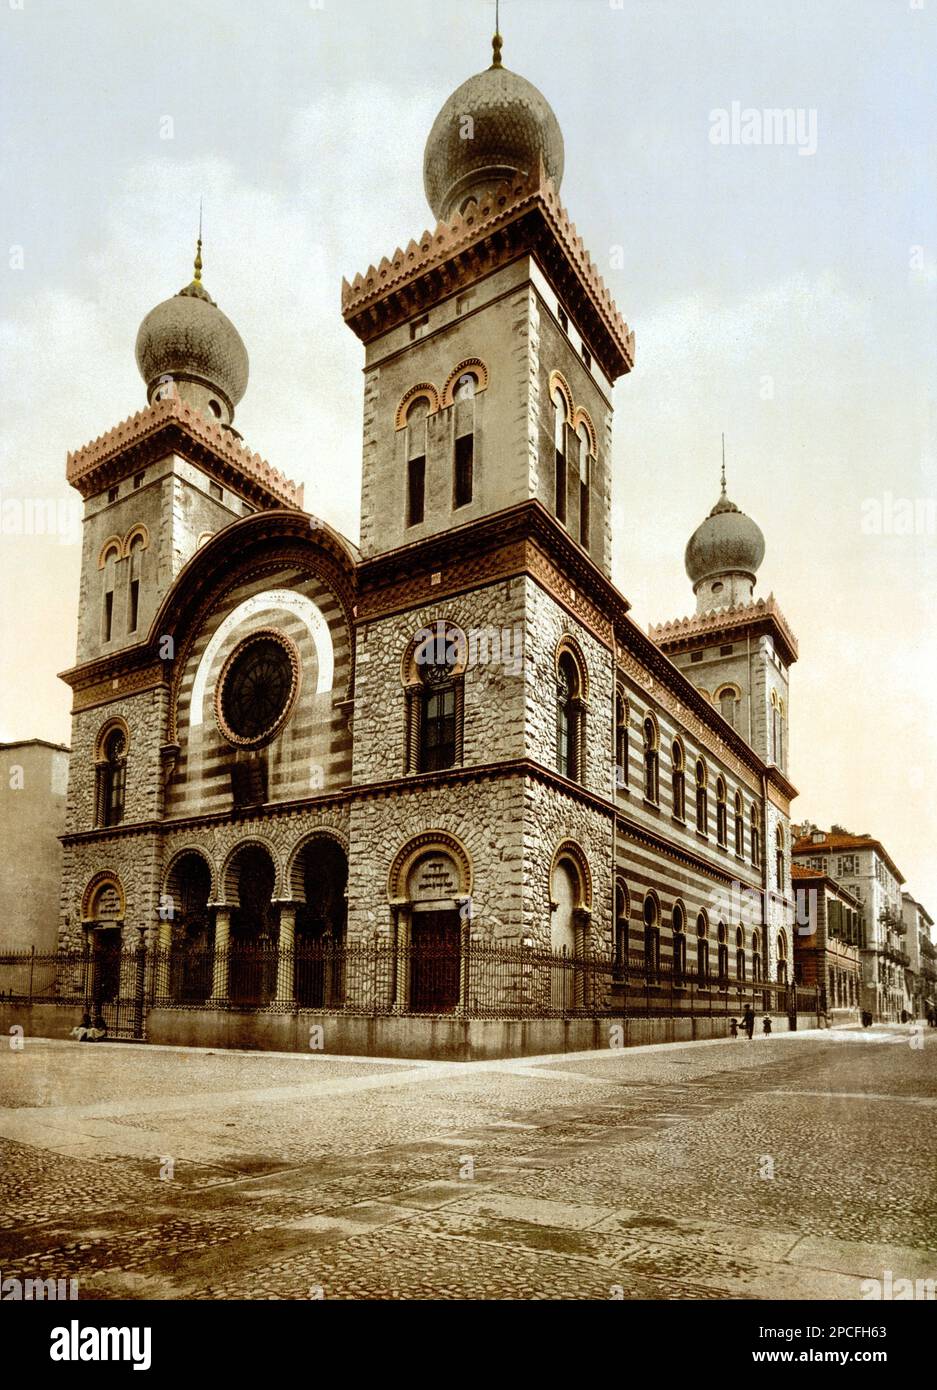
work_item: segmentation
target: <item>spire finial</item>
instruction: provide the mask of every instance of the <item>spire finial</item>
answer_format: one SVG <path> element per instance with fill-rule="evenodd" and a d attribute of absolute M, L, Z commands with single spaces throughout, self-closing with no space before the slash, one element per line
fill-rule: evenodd
<path fill-rule="evenodd" d="M 194 264 L 194 283 L 201 284 L 202 259 L 201 255 L 202 241 L 202 199 L 200 196 L 199 219 L 199 225 L 196 254 Z"/>
<path fill-rule="evenodd" d="M 726 483 L 725 460 L 725 436 L 723 431 L 722 438 L 722 456 L 721 479 L 721 494 L 724 498 L 726 495 Z"/>
<path fill-rule="evenodd" d="M 493 58 L 491 66 L 494 68 L 502 67 L 501 50 L 503 45 L 503 41 L 500 32 L 500 25 L 499 0 L 495 0 L 496 8 L 496 20 L 495 33 L 492 40 Z"/>

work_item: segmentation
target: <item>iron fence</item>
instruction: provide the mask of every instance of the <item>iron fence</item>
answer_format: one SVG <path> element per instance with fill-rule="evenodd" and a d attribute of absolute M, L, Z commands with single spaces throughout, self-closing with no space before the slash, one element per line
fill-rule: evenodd
<path fill-rule="evenodd" d="M 693 969 L 674 971 L 673 962 L 649 963 L 641 952 L 618 957 L 597 953 L 574 955 L 523 944 L 463 939 L 448 943 L 400 945 L 381 938 L 346 944 L 322 942 L 281 949 L 274 944 L 232 944 L 222 949 L 180 946 L 106 954 L 93 951 L 0 954 L 0 999 L 75 1006 L 102 1013 L 114 1033 L 138 1036 L 145 1007 L 180 1009 L 312 1010 L 370 1015 L 411 1014 L 453 1014 L 468 1018 L 740 1016 L 748 1006 L 758 1014 L 818 1015 L 822 1007 L 818 990 L 784 982 L 744 979 Z"/>

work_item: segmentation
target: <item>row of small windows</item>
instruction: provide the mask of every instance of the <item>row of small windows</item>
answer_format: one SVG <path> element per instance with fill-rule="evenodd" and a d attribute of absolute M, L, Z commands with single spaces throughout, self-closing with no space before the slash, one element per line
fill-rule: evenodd
<path fill-rule="evenodd" d="M 660 736 L 656 720 L 648 714 L 642 724 L 643 742 L 642 753 L 645 800 L 656 806 L 660 805 Z M 673 817 L 682 823 L 687 821 L 687 758 L 682 740 L 678 737 L 671 743 L 671 800 Z M 615 753 L 618 785 L 626 788 L 629 784 L 629 710 L 624 694 L 620 690 L 616 695 L 615 718 Z M 704 758 L 697 758 L 693 766 L 693 786 L 695 826 L 700 835 L 709 835 L 709 772 Z M 730 818 L 727 785 L 721 773 L 715 784 L 716 842 L 723 849 L 729 848 Z M 734 853 L 742 860 L 745 856 L 746 822 L 742 793 L 736 790 L 733 798 L 731 824 Z M 752 867 L 760 867 L 762 851 L 761 809 L 753 800 L 748 813 L 748 839 Z M 779 890 L 784 887 L 784 829 L 779 825 L 776 832 L 776 877 Z"/>
<path fill-rule="evenodd" d="M 688 961 L 687 912 L 682 902 L 676 901 L 671 912 L 672 971 L 675 982 L 684 983 L 693 978 L 702 985 L 714 979 L 723 984 L 730 981 L 730 944 L 734 936 L 734 980 L 738 983 L 750 981 L 757 984 L 764 979 L 763 968 L 762 933 L 756 929 L 748 935 L 741 924 L 732 933 L 725 921 L 719 921 L 716 928 L 716 951 L 715 974 L 711 970 L 709 921 L 705 911 L 700 911 L 695 918 L 694 959 Z M 661 973 L 661 907 L 656 892 L 647 892 L 642 907 L 644 969 L 649 979 L 656 979 Z M 626 963 L 629 947 L 630 899 L 624 880 L 617 879 L 615 893 L 615 957 L 622 966 Z M 788 984 L 788 957 L 786 933 L 778 932 L 776 947 L 778 984 Z"/>

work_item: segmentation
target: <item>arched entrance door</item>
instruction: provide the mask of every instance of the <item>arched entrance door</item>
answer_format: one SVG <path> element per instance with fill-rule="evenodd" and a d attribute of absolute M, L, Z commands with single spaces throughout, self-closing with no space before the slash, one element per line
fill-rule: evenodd
<path fill-rule="evenodd" d="M 272 902 L 277 872 L 268 851 L 261 845 L 246 845 L 234 858 L 230 871 L 236 881 L 237 903 L 231 914 L 228 996 L 232 1002 L 266 1004 L 274 997 L 276 988 L 278 929 L 277 914 Z"/>
<path fill-rule="evenodd" d="M 574 1002 L 575 987 L 573 958 L 577 955 L 576 911 L 580 904 L 579 876 L 569 861 L 562 859 L 554 867 L 551 884 L 553 907 L 550 925 L 550 943 L 553 956 L 564 958 L 553 962 L 551 970 L 550 1003 L 553 1008 L 561 1011 Z"/>
<path fill-rule="evenodd" d="M 410 1008 L 412 1012 L 431 1013 L 451 1012 L 458 1006 L 460 997 L 460 960 L 461 916 L 459 895 L 461 878 L 459 867 L 451 856 L 442 851 L 428 853 L 417 860 L 407 877 L 407 893 L 410 905 Z"/>
<path fill-rule="evenodd" d="M 306 844 L 299 855 L 293 878 L 294 884 L 297 871 L 302 878 L 303 900 L 296 909 L 294 997 L 298 1004 L 308 1007 L 325 1007 L 343 1002 L 346 928 L 348 863 L 343 847 L 330 837 L 319 837 Z"/>
<path fill-rule="evenodd" d="M 125 909 L 123 891 L 115 876 L 102 874 L 90 889 L 84 908 L 84 925 L 86 933 L 87 959 L 85 994 L 87 1011 L 94 1017 L 103 1018 L 109 1036 L 137 1037 L 142 1033 L 143 1003 L 142 997 L 143 955 L 136 942 L 134 948 L 125 949 L 123 939 Z"/>

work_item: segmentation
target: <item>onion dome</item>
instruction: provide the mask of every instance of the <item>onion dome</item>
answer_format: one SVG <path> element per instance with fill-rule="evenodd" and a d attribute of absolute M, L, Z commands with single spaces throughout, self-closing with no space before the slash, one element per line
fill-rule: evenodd
<path fill-rule="evenodd" d="M 148 399 L 153 400 L 162 379 L 171 378 L 183 398 L 191 396 L 192 403 L 229 423 L 233 417 L 235 407 L 244 395 L 248 382 L 249 366 L 247 351 L 237 330 L 201 284 L 201 242 L 199 238 L 193 281 L 172 297 L 159 304 L 147 314 L 140 326 L 136 342 L 136 362 L 147 387 Z M 194 390 L 184 390 L 184 384 L 194 386 Z"/>
<path fill-rule="evenodd" d="M 695 589 L 704 581 L 715 577 L 736 574 L 744 575 L 754 583 L 757 571 L 764 557 L 765 549 L 764 536 L 756 523 L 736 506 L 726 495 L 724 472 L 721 496 L 707 517 L 692 535 L 686 547 L 685 558 L 686 571 Z"/>
<path fill-rule="evenodd" d="M 537 170 L 541 160 L 546 174 L 559 190 L 564 168 L 564 141 L 557 118 L 543 95 L 529 81 L 501 66 L 501 35 L 496 33 L 493 42 L 493 62 L 488 69 L 467 79 L 447 100 L 437 116 L 427 141 L 424 158 L 424 185 L 428 201 L 437 220 L 449 221 L 456 212 L 463 211 L 468 201 L 508 179 Z"/>

